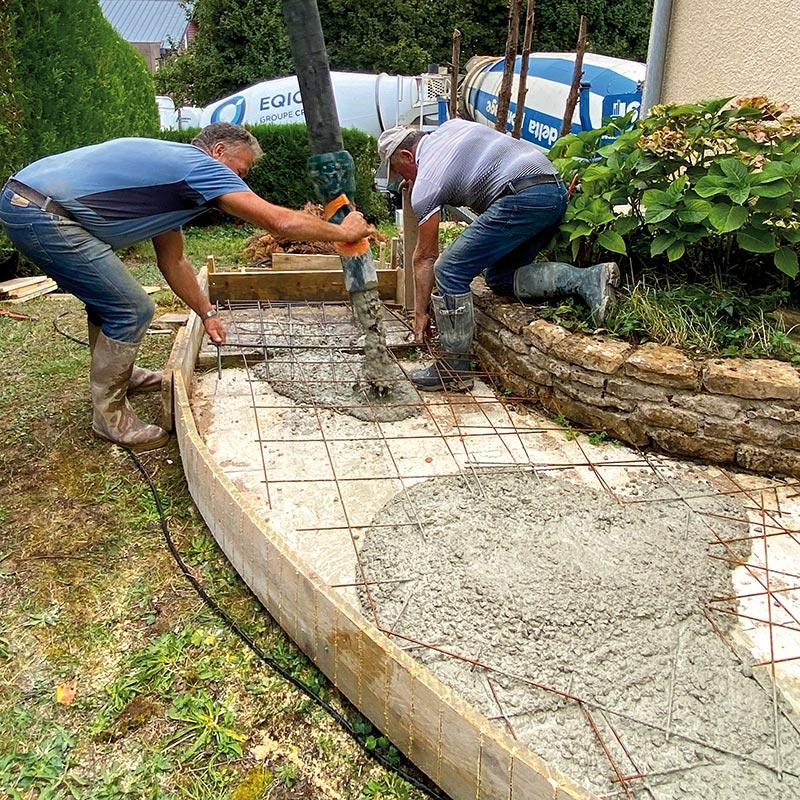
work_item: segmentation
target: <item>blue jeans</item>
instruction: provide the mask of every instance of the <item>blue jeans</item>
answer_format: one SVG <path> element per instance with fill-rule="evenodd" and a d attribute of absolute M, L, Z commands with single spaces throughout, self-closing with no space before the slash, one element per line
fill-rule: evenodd
<path fill-rule="evenodd" d="M 563 184 L 538 184 L 515 194 L 507 195 L 493 202 L 453 243 L 438 259 L 435 266 L 436 285 L 440 294 L 464 294 L 470 292 L 470 282 L 484 270 L 487 284 L 496 294 L 513 295 L 513 275 L 518 268 L 531 262 L 551 238 L 567 207 L 567 192 Z"/>
<path fill-rule="evenodd" d="M 39 267 L 41 271 L 57 282 L 60 288 L 73 294 L 85 304 L 89 321 L 101 328 L 106 337 L 125 342 L 139 342 L 144 335 L 155 311 L 154 304 L 109 245 L 93 236 L 77 223 L 54 214 L 44 212 L 32 203 L 28 205 L 8 188 L 4 188 L 0 200 L 0 220 L 15 247 Z M 12 197 L 17 198 L 15 202 L 23 205 L 11 204 Z"/>

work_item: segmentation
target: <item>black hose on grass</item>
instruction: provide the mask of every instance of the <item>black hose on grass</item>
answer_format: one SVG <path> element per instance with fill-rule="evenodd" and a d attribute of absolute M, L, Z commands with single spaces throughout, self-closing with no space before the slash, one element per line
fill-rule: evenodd
<path fill-rule="evenodd" d="M 161 530 L 169 551 L 184 576 L 202 600 L 245 645 L 266 665 L 290 683 L 330 715 L 364 752 L 386 770 L 394 773 L 408 783 L 434 800 L 451 800 L 448 796 L 435 787 L 432 787 L 390 762 L 388 758 L 376 750 L 368 748 L 349 720 L 322 697 L 300 681 L 278 662 L 266 654 L 259 646 L 206 591 L 184 562 L 172 538 L 161 499 L 153 480 L 142 461 L 135 452 L 125 449 L 129 456 L 149 487 L 157 509 Z M 88 347 L 88 342 L 79 339 L 62 330 L 58 324 L 59 320 L 71 311 L 65 311 L 53 318 L 53 327 L 58 334 L 78 344 Z"/>
<path fill-rule="evenodd" d="M 243 643 L 265 664 L 313 701 L 317 705 L 328 713 L 351 738 L 373 759 L 386 770 L 396 774 L 405 781 L 434 800 L 449 800 L 448 796 L 438 789 L 430 786 L 392 763 L 380 752 L 367 748 L 350 721 L 327 701 L 299 680 L 277 661 L 265 653 L 259 646 L 206 591 L 184 562 L 172 538 L 158 491 L 142 460 L 133 451 L 127 450 L 129 456 L 148 485 L 157 508 L 161 530 L 169 550 L 180 570 L 204 602 Z"/>

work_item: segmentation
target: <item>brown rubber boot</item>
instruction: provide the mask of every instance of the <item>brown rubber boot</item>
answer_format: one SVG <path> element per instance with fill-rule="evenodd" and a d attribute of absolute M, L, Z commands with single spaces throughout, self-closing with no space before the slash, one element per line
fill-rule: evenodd
<path fill-rule="evenodd" d="M 128 389 L 128 395 L 160 391 L 162 380 L 162 371 L 151 371 L 134 365 Z M 97 337 L 100 332 L 100 328 L 92 323 L 88 321 L 88 335 L 90 352 L 93 352 Z"/>
<path fill-rule="evenodd" d="M 167 443 L 170 435 L 160 427 L 143 423 L 136 415 L 127 400 L 128 386 L 139 344 L 113 340 L 98 332 L 92 354 L 90 378 L 93 412 L 92 430 L 96 436 L 134 451 L 140 452 L 158 448 Z"/>

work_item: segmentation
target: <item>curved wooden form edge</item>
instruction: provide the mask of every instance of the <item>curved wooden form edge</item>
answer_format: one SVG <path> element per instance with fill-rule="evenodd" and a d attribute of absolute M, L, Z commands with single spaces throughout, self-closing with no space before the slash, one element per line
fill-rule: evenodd
<path fill-rule="evenodd" d="M 190 493 L 211 532 L 236 571 L 288 635 L 347 698 L 418 767 L 455 800 L 592 800 L 596 798 L 510 737 L 466 703 L 421 664 L 400 649 L 357 610 L 340 598 L 270 526 L 219 468 L 197 430 L 189 400 L 191 377 L 204 332 L 195 314 L 177 337 L 170 360 L 175 429 Z"/>

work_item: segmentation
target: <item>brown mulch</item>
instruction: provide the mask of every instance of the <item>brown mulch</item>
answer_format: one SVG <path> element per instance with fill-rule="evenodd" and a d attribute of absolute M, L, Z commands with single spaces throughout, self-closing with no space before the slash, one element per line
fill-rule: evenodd
<path fill-rule="evenodd" d="M 259 232 L 249 237 L 245 242 L 243 253 L 254 265 L 270 267 L 273 253 L 317 254 L 336 254 L 333 242 L 320 242 L 296 241 L 281 238 L 267 232 Z M 301 211 L 323 219 L 323 206 L 309 202 L 302 207 Z M 388 237 L 376 231 L 370 238 L 371 241 L 389 241 Z"/>

